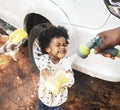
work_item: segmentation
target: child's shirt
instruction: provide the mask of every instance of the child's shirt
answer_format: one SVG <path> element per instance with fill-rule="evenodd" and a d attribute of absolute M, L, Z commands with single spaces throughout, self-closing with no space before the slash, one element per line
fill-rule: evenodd
<path fill-rule="evenodd" d="M 47 89 L 46 88 L 45 84 L 46 82 L 42 76 L 41 75 L 41 74 L 40 75 L 40 79 L 39 83 L 38 96 L 41 101 L 46 105 L 51 107 L 56 106 L 58 106 L 62 104 L 67 100 L 68 92 L 68 87 L 64 86 L 66 87 L 62 87 L 62 89 L 61 89 L 59 94 L 56 95 L 52 93 L 52 92 Z M 47 54 L 46 54 L 42 56 L 41 55 L 40 62 L 39 61 L 40 65 L 39 64 L 40 73 L 41 73 L 42 70 L 47 68 L 50 72 L 51 76 L 55 76 L 56 73 L 61 70 L 64 71 L 66 71 L 71 70 L 72 72 L 70 58 L 68 57 L 63 58 L 58 62 L 60 63 L 55 64 L 54 65 Z M 72 86 L 74 83 L 74 79 L 73 75 L 71 75 L 71 79 L 69 83 L 69 86 Z M 71 73 L 67 73 L 65 74 L 69 74 Z"/>

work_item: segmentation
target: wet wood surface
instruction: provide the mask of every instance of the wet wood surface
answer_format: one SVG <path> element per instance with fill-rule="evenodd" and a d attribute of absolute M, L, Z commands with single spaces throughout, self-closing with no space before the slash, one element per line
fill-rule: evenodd
<path fill-rule="evenodd" d="M 37 110 L 37 106 L 38 94 L 37 96 L 38 84 L 39 78 L 38 77 L 35 73 L 29 59 L 27 47 L 21 47 L 18 53 L 17 54 L 17 61 L 14 61 L 10 56 L 0 55 L 0 110 Z M 120 110 L 120 84 L 119 82 L 115 83 L 109 82 L 94 78 L 79 72 L 75 71 L 74 70 L 75 76 L 75 84 L 69 90 L 69 94 L 67 102 L 63 105 L 63 110 Z"/>

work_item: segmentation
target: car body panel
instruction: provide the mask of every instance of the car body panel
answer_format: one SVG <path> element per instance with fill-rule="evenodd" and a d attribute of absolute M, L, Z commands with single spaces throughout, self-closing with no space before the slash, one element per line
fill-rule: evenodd
<path fill-rule="evenodd" d="M 46 17 L 48 19 L 53 22 L 66 23 L 68 23 L 68 19 L 64 13 L 63 13 L 61 9 L 54 4 L 49 1 L 50 0 L 45 0 L 41 2 L 42 1 L 38 0 L 35 2 L 32 0 L 18 0 L 20 1 L 12 0 L 8 1 L 4 0 L 5 1 L 1 0 L 0 0 L 1 4 L 0 5 L 1 6 L 0 9 L 0 17 L 9 23 L 18 28 L 18 27 L 22 27 L 24 26 L 23 22 L 24 23 L 25 18 L 28 14 L 33 13 L 39 14 Z M 54 11 L 55 10 L 57 11 Z"/>
<path fill-rule="evenodd" d="M 74 56 L 74 54 L 76 58 L 73 62 L 73 69 L 79 70 L 80 71 L 84 73 L 101 79 L 115 82 L 119 82 L 120 80 L 120 69 L 119 67 L 120 63 L 120 59 L 117 58 L 114 60 L 107 58 L 106 58 L 101 55 L 96 55 L 94 54 L 94 50 L 92 48 L 90 55 L 85 59 L 80 58 L 80 57 L 75 55 L 76 54 L 76 50 L 80 44 L 86 44 L 90 39 L 96 36 L 96 34 L 102 31 L 120 26 L 120 19 L 116 17 L 110 13 L 105 5 L 103 0 L 91 0 L 93 1 L 87 0 L 35 0 L 37 1 L 30 0 L 0 0 L 0 18 L 4 20 L 12 25 L 17 28 L 24 28 L 25 26 L 25 19 L 30 13 L 34 13 L 39 14 L 43 16 L 49 20 L 52 24 L 65 26 L 68 30 L 68 31 L 70 38 L 70 44 L 68 48 L 69 52 L 68 50 L 69 55 Z"/>
<path fill-rule="evenodd" d="M 86 0 L 82 1 L 82 4 L 80 0 L 64 0 L 66 1 L 60 0 L 45 0 L 41 2 L 41 0 L 36 0 L 35 2 L 32 0 L 17 0 L 19 1 L 13 0 L 7 0 L 9 1 L 4 0 L 0 0 L 1 4 L 0 11 L 0 15 L 9 22 L 16 26 L 17 24 L 18 26 L 22 24 L 25 17 L 28 13 L 30 13 L 34 12 L 42 15 L 49 19 L 51 21 L 63 23 L 67 23 L 63 16 L 60 12 L 62 11 L 62 13 L 66 14 L 66 15 L 70 21 L 70 23 L 74 25 L 78 25 L 91 28 L 98 28 L 102 26 L 108 18 L 109 14 L 107 9 L 106 8 L 104 3 L 99 0 L 93 0 L 93 2 Z M 58 13 L 59 16 L 56 16 L 57 14 Z M 50 16 L 50 15 L 52 15 L 51 19 Z M 22 20 L 20 19 L 23 18 Z M 55 17 L 53 17 L 54 15 Z"/>
<path fill-rule="evenodd" d="M 102 26 L 106 21 L 108 19 L 109 15 L 110 14 L 105 6 L 104 2 L 100 0 L 92 0 L 92 2 L 89 0 L 85 0 L 81 2 L 81 0 L 50 0 L 56 2 L 57 5 L 67 14 L 72 25 L 85 26 L 83 27 L 94 28 L 98 28 Z"/>

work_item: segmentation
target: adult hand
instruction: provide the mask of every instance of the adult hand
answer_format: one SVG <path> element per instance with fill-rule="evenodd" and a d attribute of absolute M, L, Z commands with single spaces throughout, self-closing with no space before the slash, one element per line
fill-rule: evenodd
<path fill-rule="evenodd" d="M 102 38 L 102 42 L 101 45 L 96 48 L 95 49 L 95 53 L 97 54 L 101 54 L 106 57 L 111 57 L 109 58 L 115 59 L 113 58 L 115 57 L 110 54 L 102 52 L 105 50 L 103 49 L 105 49 L 113 47 L 120 44 L 120 27 L 116 28 L 109 30 L 98 33 L 97 35 L 101 37 Z"/>

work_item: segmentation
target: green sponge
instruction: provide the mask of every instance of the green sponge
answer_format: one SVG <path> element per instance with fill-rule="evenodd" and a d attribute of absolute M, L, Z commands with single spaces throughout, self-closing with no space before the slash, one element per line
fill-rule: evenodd
<path fill-rule="evenodd" d="M 78 49 L 78 53 L 82 58 L 86 58 L 90 53 L 90 49 L 85 45 L 80 45 Z"/>

